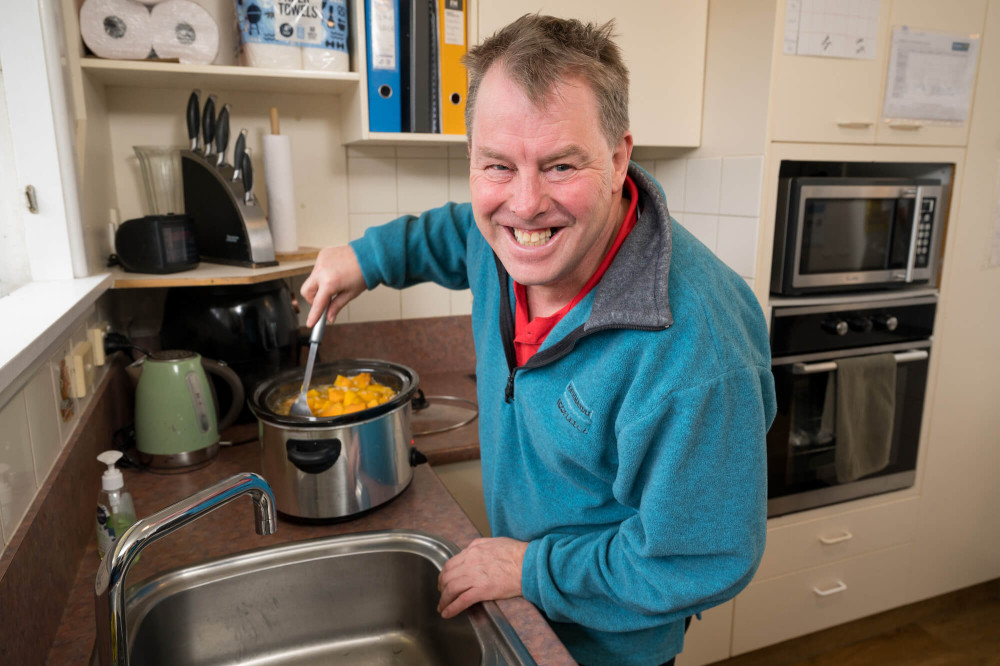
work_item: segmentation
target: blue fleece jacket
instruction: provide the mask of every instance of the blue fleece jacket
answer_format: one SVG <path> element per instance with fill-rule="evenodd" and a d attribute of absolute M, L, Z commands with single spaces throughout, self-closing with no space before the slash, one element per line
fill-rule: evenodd
<path fill-rule="evenodd" d="M 745 282 L 669 216 L 661 187 L 634 163 L 628 171 L 640 190 L 639 220 L 598 286 L 560 321 L 528 364 L 516 369 L 513 354 L 513 285 L 476 226 L 470 206 L 453 204 L 371 229 L 353 244 L 369 289 L 381 284 L 400 288 L 423 281 L 472 290 L 483 487 L 492 534 L 529 542 L 523 565 L 522 594 L 543 612 L 577 661 L 589 664 L 659 665 L 682 650 L 684 618 L 733 598 L 751 579 L 764 550 L 766 523 L 765 434 L 776 412 L 766 325 L 758 303 Z"/>

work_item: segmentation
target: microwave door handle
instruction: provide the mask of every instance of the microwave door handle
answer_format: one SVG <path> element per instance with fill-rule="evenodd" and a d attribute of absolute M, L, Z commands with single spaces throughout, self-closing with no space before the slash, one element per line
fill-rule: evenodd
<path fill-rule="evenodd" d="M 915 200 L 909 245 L 905 281 L 908 283 L 912 282 L 913 272 L 915 266 L 917 241 L 921 212 L 923 193 L 922 186 L 917 186 L 915 196 Z"/>
<path fill-rule="evenodd" d="M 795 363 L 792 368 L 792 374 L 801 375 L 813 374 L 836 371 L 837 369 L 837 363 L 833 361 L 808 364 L 802 363 Z M 903 363 L 924 360 L 930 356 L 926 350 L 913 350 L 894 354 L 897 365 Z"/>

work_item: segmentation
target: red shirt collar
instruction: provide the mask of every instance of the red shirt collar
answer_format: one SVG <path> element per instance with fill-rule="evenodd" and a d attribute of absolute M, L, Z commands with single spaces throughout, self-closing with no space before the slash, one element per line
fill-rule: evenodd
<path fill-rule="evenodd" d="M 625 185 L 630 201 L 629 208 L 613 242 L 598 268 L 576 296 L 560 310 L 552 315 L 544 317 L 536 317 L 529 320 L 525 287 L 515 281 L 514 286 L 516 300 L 515 317 L 515 336 L 514 340 L 518 366 L 522 365 L 534 354 L 557 323 L 597 285 L 614 259 L 620 247 L 637 222 L 638 189 L 631 177 L 626 176 Z"/>

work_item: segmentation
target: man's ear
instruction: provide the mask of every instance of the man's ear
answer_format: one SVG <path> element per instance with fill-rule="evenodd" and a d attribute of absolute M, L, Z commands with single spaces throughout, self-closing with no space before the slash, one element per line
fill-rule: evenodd
<path fill-rule="evenodd" d="M 630 131 L 626 131 L 615 148 L 612 157 L 614 172 L 614 181 L 616 188 L 620 190 L 623 186 L 631 156 L 634 141 L 633 136 Z"/>

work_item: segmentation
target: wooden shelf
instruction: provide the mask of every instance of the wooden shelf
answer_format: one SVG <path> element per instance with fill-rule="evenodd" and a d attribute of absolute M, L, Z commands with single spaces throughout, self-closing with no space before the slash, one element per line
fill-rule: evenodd
<path fill-rule="evenodd" d="M 194 287 L 199 286 L 253 284 L 276 279 L 309 274 L 314 264 L 313 259 L 280 262 L 278 266 L 257 269 L 204 262 L 193 270 L 163 275 L 134 273 L 127 272 L 118 267 L 109 269 L 114 281 L 111 289 L 132 288 Z"/>
<path fill-rule="evenodd" d="M 356 89 L 360 84 L 360 75 L 356 73 L 343 73 L 297 70 L 280 70 L 235 66 L 213 65 L 188 65 L 168 62 L 115 60 L 86 57 L 81 59 L 81 67 L 84 74 L 106 85 L 139 88 L 198 88 L 267 93 L 341 94 Z"/>

